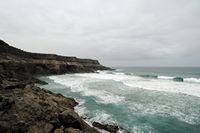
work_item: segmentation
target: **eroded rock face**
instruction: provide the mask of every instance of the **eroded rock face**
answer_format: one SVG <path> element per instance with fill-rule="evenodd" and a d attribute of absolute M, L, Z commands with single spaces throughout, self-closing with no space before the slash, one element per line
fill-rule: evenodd
<path fill-rule="evenodd" d="M 29 53 L 16 48 L 10 46 L 4 42 L 0 40 L 0 133 L 54 133 L 52 132 L 61 133 L 63 132 L 68 133 L 100 133 L 95 128 L 91 127 L 80 118 L 78 114 L 74 111 L 74 107 L 78 104 L 73 98 L 69 98 L 65 97 L 60 94 L 56 94 L 46 90 L 40 88 L 34 85 L 34 83 L 40 83 L 45 84 L 45 83 L 35 78 L 34 75 L 42 74 L 43 75 L 56 74 L 76 72 L 92 72 L 96 70 L 104 70 L 109 68 L 100 65 L 98 61 L 94 60 L 86 59 L 79 59 L 75 57 L 65 57 L 56 55 L 46 54 L 41 54 Z"/>
<path fill-rule="evenodd" d="M 31 53 L 23 51 L 14 47 L 10 46 L 6 43 L 5 42 L 0 40 L 0 71 L 4 69 L 9 70 L 11 74 L 13 72 L 12 71 L 20 73 L 29 74 L 29 76 L 35 74 L 60 74 L 69 72 L 93 72 L 97 70 L 102 70 L 111 69 L 109 68 L 101 65 L 97 60 L 87 59 L 82 59 L 74 57 L 68 57 L 60 56 L 52 54 L 47 54 Z"/>

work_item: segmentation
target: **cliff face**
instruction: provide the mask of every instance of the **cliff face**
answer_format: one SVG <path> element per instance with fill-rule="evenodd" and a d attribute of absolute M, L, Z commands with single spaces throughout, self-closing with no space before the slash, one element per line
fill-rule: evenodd
<path fill-rule="evenodd" d="M 110 69 L 99 64 L 98 60 L 85 59 L 81 59 L 74 57 L 67 57 L 50 54 L 39 54 L 26 52 L 22 50 L 13 47 L 2 41 L 0 41 L 0 133 L 99 133 L 99 131 L 94 128 L 90 126 L 74 111 L 74 107 L 78 104 L 73 98 L 67 98 L 59 94 L 55 94 L 49 91 L 39 88 L 32 83 L 44 83 L 33 77 L 35 75 L 42 74 L 40 75 L 49 74 L 57 74 L 77 72 L 93 72 L 96 70 L 103 70 Z"/>
<path fill-rule="evenodd" d="M 21 50 L 16 48 L 9 45 L 3 41 L 0 40 L 0 73 L 6 72 L 8 73 L 1 74 L 1 77 L 9 77 L 7 76 L 13 77 L 18 76 L 25 77 L 26 75 L 27 79 L 31 75 L 61 74 L 65 73 L 84 72 L 93 72 L 97 70 L 106 70 L 111 68 L 109 68 L 101 65 L 97 60 L 87 59 L 82 59 L 74 57 L 69 57 L 61 56 L 53 54 L 48 54 L 32 53 Z"/>

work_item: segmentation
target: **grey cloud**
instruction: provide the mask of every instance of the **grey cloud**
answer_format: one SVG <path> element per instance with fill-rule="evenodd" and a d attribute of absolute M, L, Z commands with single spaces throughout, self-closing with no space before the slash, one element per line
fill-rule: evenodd
<path fill-rule="evenodd" d="M 99 59 L 103 64 L 111 66 L 120 65 L 120 66 L 127 65 L 158 66 L 162 65 L 189 66 L 199 66 L 200 63 L 196 60 L 200 58 L 200 17 L 200 0 L 170 0 L 166 1 L 162 0 L 79 0 L 60 0 L 56 1 L 52 0 L 1 0 L 0 5 L 0 37 L 11 44 L 15 44 L 16 47 L 35 52 L 43 52 L 82 57 Z"/>

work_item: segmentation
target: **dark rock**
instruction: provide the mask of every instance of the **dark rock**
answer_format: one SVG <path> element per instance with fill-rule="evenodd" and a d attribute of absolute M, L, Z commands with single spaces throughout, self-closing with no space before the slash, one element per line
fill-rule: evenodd
<path fill-rule="evenodd" d="M 15 104 L 15 102 L 12 98 L 0 96 L 0 111 L 8 109 L 14 104 Z"/>
<path fill-rule="evenodd" d="M 22 88 L 22 89 L 25 88 L 26 84 L 24 83 L 22 83 L 16 80 L 10 79 L 12 80 L 3 80 L 1 86 L 5 89 L 9 89 Z"/>
<path fill-rule="evenodd" d="M 48 83 L 44 81 L 40 80 L 36 78 L 34 78 L 33 77 L 32 82 L 35 83 L 43 85 L 47 85 Z"/>
<path fill-rule="evenodd" d="M 59 117 L 58 117 L 62 125 L 64 125 L 65 128 L 70 127 L 72 127 L 78 129 L 82 129 L 81 124 L 79 120 L 80 118 L 77 113 L 74 112 L 74 110 L 68 109 L 66 110 L 60 114 L 59 113 Z"/>
<path fill-rule="evenodd" d="M 181 77 L 176 77 L 172 79 L 175 81 L 178 82 L 183 82 L 185 80 Z"/>
<path fill-rule="evenodd" d="M 111 133 L 118 133 L 116 132 L 120 129 L 118 128 L 120 127 L 111 125 L 106 124 L 104 125 L 100 123 L 96 122 L 93 122 L 92 124 L 93 126 L 98 128 L 101 129 L 105 130 Z"/>
<path fill-rule="evenodd" d="M 71 109 L 68 109 L 66 110 L 60 114 L 59 115 L 59 119 L 61 123 L 65 128 L 70 128 L 77 129 L 79 129 L 75 131 L 77 131 L 80 130 L 85 132 L 83 133 L 100 133 L 97 130 L 91 127 L 84 121 L 83 121 L 79 115 Z"/>
<path fill-rule="evenodd" d="M 60 120 L 59 122 L 58 118 L 51 118 L 49 122 L 51 124 L 56 128 L 59 128 L 61 125 Z"/>

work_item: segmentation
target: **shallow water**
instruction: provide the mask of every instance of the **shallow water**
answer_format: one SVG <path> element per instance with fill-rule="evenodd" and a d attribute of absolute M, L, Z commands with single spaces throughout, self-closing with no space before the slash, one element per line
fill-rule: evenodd
<path fill-rule="evenodd" d="M 59 75 L 40 78 L 50 83 L 44 86 L 41 86 L 52 91 L 68 96 L 74 97 L 80 104 L 76 107 L 76 111 L 90 122 L 96 121 L 104 123 L 114 123 L 132 132 L 143 133 L 184 133 L 200 133 L 200 85 L 198 72 L 199 69 L 193 71 L 182 69 L 184 70 L 176 69 L 179 71 L 166 69 L 162 70 L 150 68 L 121 68 L 114 71 L 99 71 L 99 73 L 71 74 Z M 173 80 L 174 77 L 182 77 L 184 82 L 178 82 Z M 149 76 L 143 76 L 145 75 L 151 75 Z"/>

